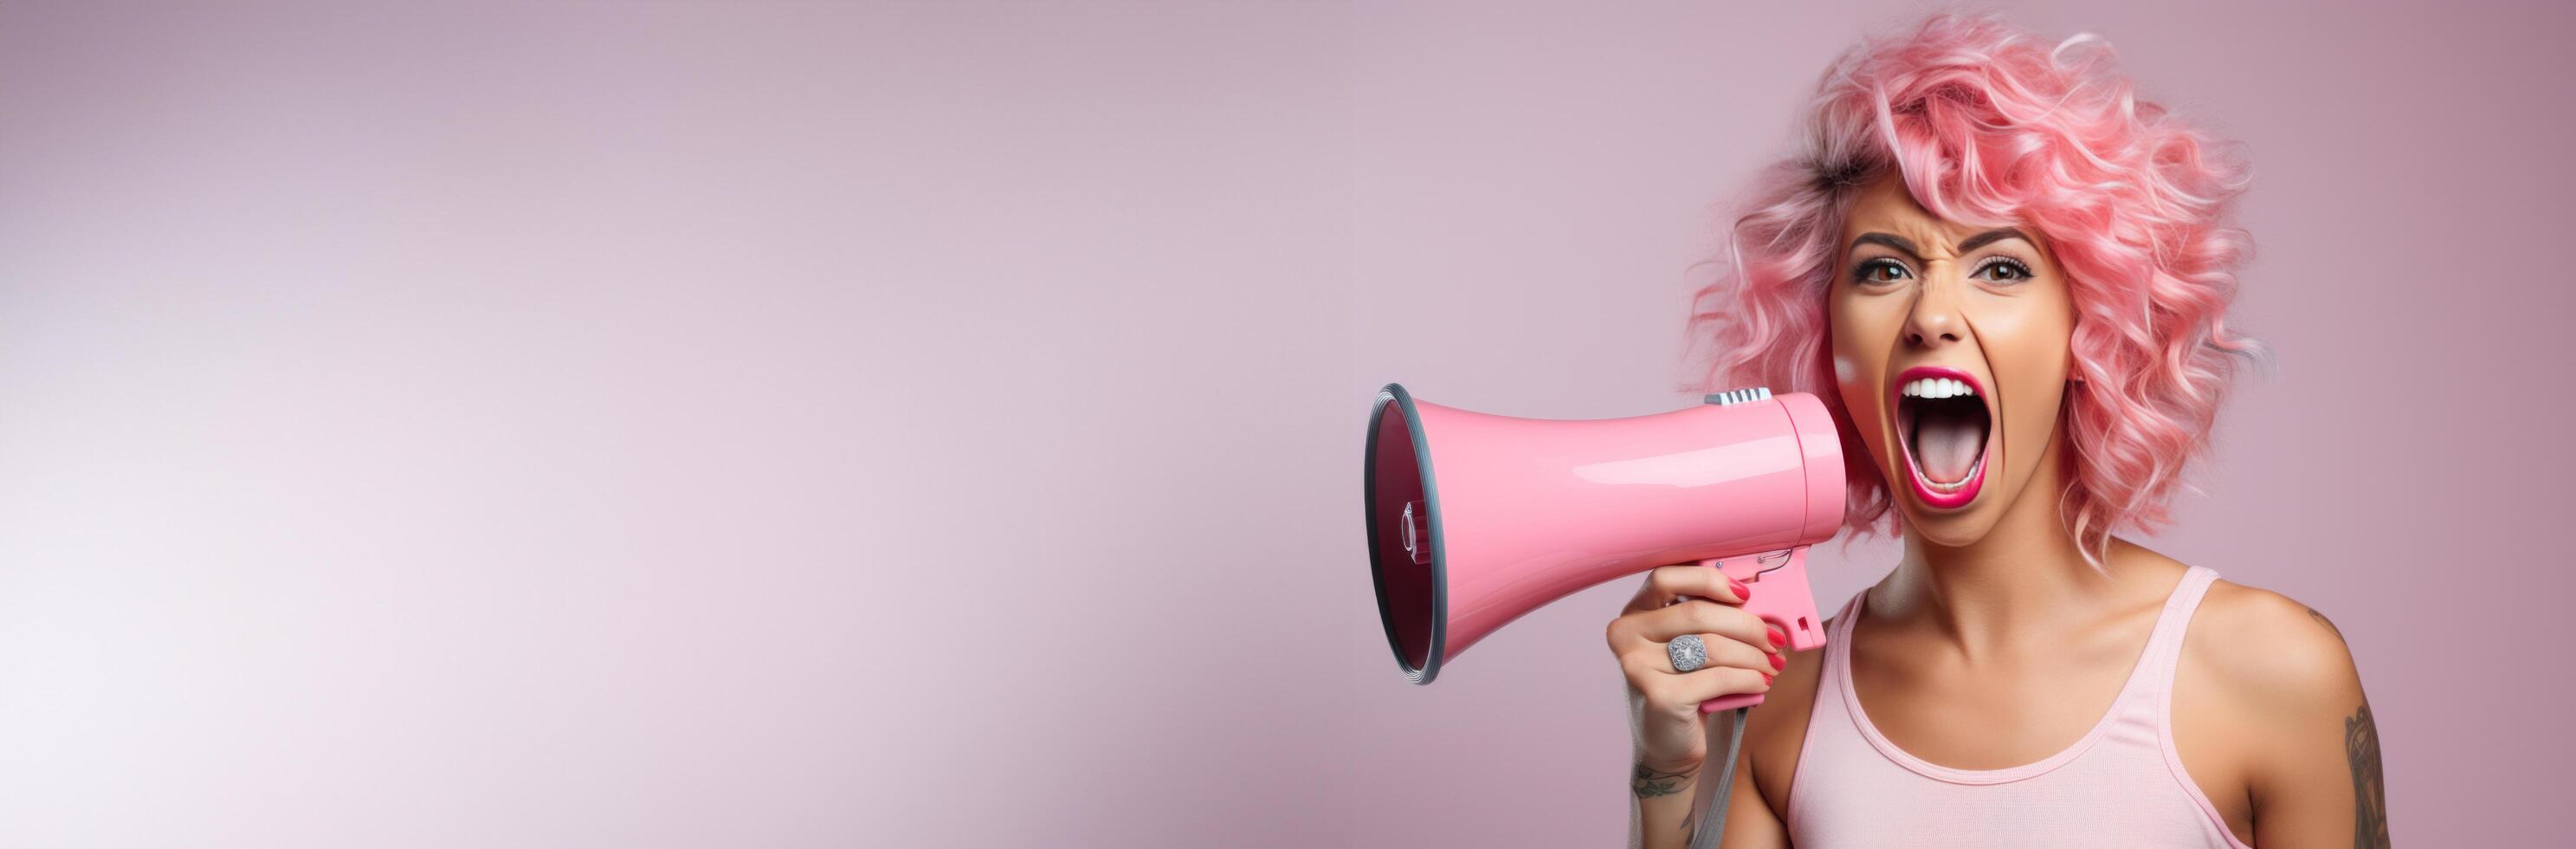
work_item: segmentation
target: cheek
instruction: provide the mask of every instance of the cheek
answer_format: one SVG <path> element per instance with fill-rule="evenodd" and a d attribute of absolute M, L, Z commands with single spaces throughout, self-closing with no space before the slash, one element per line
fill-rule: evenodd
<path fill-rule="evenodd" d="M 1835 295 L 1828 301 L 1827 320 L 1833 351 L 1838 360 L 1865 362 L 1873 358 L 1884 360 L 1903 321 L 1902 303 L 1896 298 L 1857 295 L 1837 287 Z"/>
<path fill-rule="evenodd" d="M 1830 303 L 1829 314 L 1832 366 L 1838 390 L 1847 411 L 1866 444 L 1880 448 L 1885 388 L 1890 358 L 1903 323 L 1903 314 L 1881 307 L 1896 300 L 1843 297 Z"/>
<path fill-rule="evenodd" d="M 2063 298 L 2044 296 L 1991 302 L 1974 319 L 1981 347 L 1998 382 L 2003 405 L 2005 438 L 2017 443 L 2038 439 L 2052 431 L 2064 396 L 2072 331 L 2072 314 Z M 2015 466 L 2037 457 L 2037 451 L 2007 452 Z"/>
<path fill-rule="evenodd" d="M 1857 409 L 1862 400 L 1855 395 L 1861 382 L 1876 368 L 1867 354 L 1871 344 L 1869 331 L 1863 323 L 1857 321 L 1849 303 L 1837 300 L 1829 303 L 1827 326 L 1832 373 L 1838 389 L 1844 397 L 1847 406 Z"/>

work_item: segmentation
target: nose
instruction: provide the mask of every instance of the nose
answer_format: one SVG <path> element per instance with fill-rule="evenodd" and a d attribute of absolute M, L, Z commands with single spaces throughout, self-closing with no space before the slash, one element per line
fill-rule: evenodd
<path fill-rule="evenodd" d="M 1905 340 L 1909 346 L 1920 349 L 1935 349 L 1959 342 L 1962 337 L 1964 323 L 1949 292 L 1952 287 L 1941 285 L 1927 285 L 1918 288 L 1915 300 L 1909 310 L 1904 328 Z"/>

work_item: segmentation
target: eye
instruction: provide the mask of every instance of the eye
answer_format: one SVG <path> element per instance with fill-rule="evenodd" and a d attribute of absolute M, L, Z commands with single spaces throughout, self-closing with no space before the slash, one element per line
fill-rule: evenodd
<path fill-rule="evenodd" d="M 1865 261 L 1855 268 L 1852 275 L 1855 282 L 1866 284 L 1882 284 L 1910 278 L 1910 271 L 1893 259 L 1881 257 Z"/>
<path fill-rule="evenodd" d="M 2027 265 L 2013 258 L 2004 256 L 1989 257 L 1971 276 L 1980 276 L 1999 282 L 2017 282 L 2034 277 L 2033 273 Z"/>

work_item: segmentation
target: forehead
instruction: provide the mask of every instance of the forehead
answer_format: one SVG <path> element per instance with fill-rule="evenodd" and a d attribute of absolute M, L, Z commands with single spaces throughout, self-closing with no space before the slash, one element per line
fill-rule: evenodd
<path fill-rule="evenodd" d="M 1950 245 L 1996 226 L 2011 225 L 1956 222 L 1935 216 L 1916 201 L 1900 178 L 1891 171 L 1860 187 L 1844 227 L 1843 240 L 1845 245 L 1860 234 L 1872 232 L 1888 233 L 1904 237 L 1918 244 Z"/>

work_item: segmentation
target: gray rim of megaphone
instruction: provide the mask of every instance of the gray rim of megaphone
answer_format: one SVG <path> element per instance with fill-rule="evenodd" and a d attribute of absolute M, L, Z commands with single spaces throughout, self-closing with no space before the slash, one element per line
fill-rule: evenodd
<path fill-rule="evenodd" d="M 1437 674 L 1445 651 L 1446 587 L 1442 515 L 1428 447 L 1414 401 L 1400 384 L 1390 382 L 1379 391 L 1369 419 L 1364 465 L 1364 503 L 1373 583 L 1383 629 L 1400 667 L 1415 684 L 1429 684 Z M 1385 567 L 1379 544 L 1375 486 L 1377 445 L 1383 417 L 1390 402 L 1399 407 L 1404 418 L 1420 479 L 1432 548 L 1430 639 L 1423 666 L 1417 670 L 1408 664 L 1383 587 Z"/>

